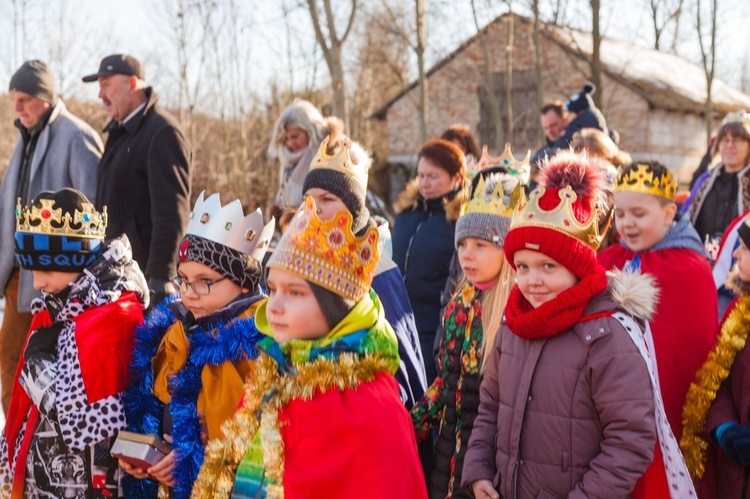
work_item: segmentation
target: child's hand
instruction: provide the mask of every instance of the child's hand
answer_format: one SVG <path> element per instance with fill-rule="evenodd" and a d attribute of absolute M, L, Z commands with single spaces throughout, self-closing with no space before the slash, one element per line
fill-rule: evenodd
<path fill-rule="evenodd" d="M 472 490 L 474 495 L 476 499 L 500 499 L 500 495 L 494 488 L 491 481 L 486 479 L 482 479 L 477 481 L 472 484 Z"/>
<path fill-rule="evenodd" d="M 175 481 L 172 475 L 175 466 L 174 459 L 174 451 L 172 451 L 167 455 L 158 463 L 147 470 L 147 473 L 154 479 L 170 487 L 175 486 Z M 164 440 L 168 443 L 172 444 L 172 440 L 171 436 L 164 434 Z"/>
<path fill-rule="evenodd" d="M 121 459 L 118 459 L 118 464 L 125 472 L 138 479 L 145 479 L 149 476 L 147 472 L 140 468 L 133 466 L 126 462 Z"/>

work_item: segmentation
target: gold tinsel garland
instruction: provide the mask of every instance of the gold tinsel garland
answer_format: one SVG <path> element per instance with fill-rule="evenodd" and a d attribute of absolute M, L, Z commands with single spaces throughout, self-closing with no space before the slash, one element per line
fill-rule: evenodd
<path fill-rule="evenodd" d="M 707 414 L 721 384 L 728 376 L 736 355 L 745 345 L 750 327 L 750 296 L 742 295 L 723 324 L 715 345 L 703 365 L 696 374 L 696 379 L 691 385 L 688 391 L 682 413 L 683 432 L 680 444 L 688 469 L 695 480 L 701 478 L 705 470 L 705 454 L 709 444 L 704 437 Z"/>
<path fill-rule="evenodd" d="M 263 454 L 264 469 L 270 483 L 266 490 L 268 499 L 283 498 L 283 443 L 279 432 L 278 411 L 293 399 L 310 400 L 317 391 L 354 389 L 363 383 L 372 381 L 381 372 L 390 372 L 391 367 L 388 361 L 376 356 L 362 357 L 356 354 L 343 354 L 334 360 L 322 358 L 296 367 L 296 374 L 292 376 L 281 376 L 273 359 L 263 354 L 254 361 L 245 388 L 243 403 L 232 418 L 222 425 L 223 439 L 215 439 L 208 442 L 203 464 L 192 491 L 192 498 L 212 498 L 229 497 L 234 485 L 236 470 L 259 430 Z"/>

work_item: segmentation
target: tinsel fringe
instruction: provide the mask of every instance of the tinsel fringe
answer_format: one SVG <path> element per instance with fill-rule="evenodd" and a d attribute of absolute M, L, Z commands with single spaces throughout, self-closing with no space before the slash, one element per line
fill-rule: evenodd
<path fill-rule="evenodd" d="M 700 479 L 705 471 L 705 460 L 708 443 L 705 438 L 705 425 L 707 414 L 721 384 L 728 376 L 736 355 L 745 346 L 750 326 L 750 296 L 744 295 L 738 298 L 734 307 L 722 325 L 719 336 L 713 349 L 709 354 L 706 361 L 696 374 L 696 379 L 689 388 L 682 414 L 683 430 L 680 445 L 689 471 L 694 479 Z"/>
<path fill-rule="evenodd" d="M 278 426 L 278 411 L 294 399 L 309 400 L 319 391 L 354 389 L 361 384 L 372 381 L 380 373 L 390 373 L 389 361 L 376 356 L 361 357 L 357 354 L 346 353 L 333 360 L 321 358 L 299 366 L 295 375 L 281 377 L 274 359 L 267 355 L 262 355 L 254 362 L 246 384 L 243 404 L 232 419 L 222 425 L 223 440 L 215 439 L 207 443 L 203 466 L 193 488 L 193 499 L 229 497 L 234 484 L 236 470 L 258 431 L 260 431 L 265 473 L 270 483 L 266 491 L 268 498 L 283 498 L 283 445 Z"/>

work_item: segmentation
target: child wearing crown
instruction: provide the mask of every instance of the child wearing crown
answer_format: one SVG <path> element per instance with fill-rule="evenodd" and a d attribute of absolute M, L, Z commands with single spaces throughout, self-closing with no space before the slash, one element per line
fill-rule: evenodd
<path fill-rule="evenodd" d="M 367 151 L 358 144 L 345 137 L 332 155 L 327 154 L 328 136 L 320 146 L 303 184 L 303 191 L 306 196 L 311 196 L 315 202 L 317 214 L 322 220 L 329 220 L 340 210 L 348 210 L 353 216 L 352 229 L 355 234 L 364 233 L 370 226 L 377 225 L 370 215 L 366 205 L 366 197 L 369 167 L 372 161 Z M 414 316 L 400 270 L 387 253 L 381 250 L 371 287 L 377 293 L 383 307 L 386 319 L 394 330 L 398 343 L 400 365 L 395 377 L 399 384 L 402 399 L 408 410 L 423 394 L 426 388 L 426 376 Z M 388 231 L 386 227 L 378 226 L 381 243 L 383 239 L 383 230 Z"/>
<path fill-rule="evenodd" d="M 472 490 L 476 498 L 523 497 L 630 497 L 636 482 L 651 462 L 658 433 L 675 498 L 695 494 L 674 438 L 665 420 L 648 346 L 649 333 L 638 325 L 652 315 L 655 293 L 650 277 L 636 274 L 614 274 L 610 280 L 596 260 L 596 249 L 602 237 L 598 225 L 601 206 L 602 172 L 584 155 L 564 150 L 547 162 L 540 176 L 540 186 L 531 194 L 529 202 L 514 215 L 504 246 L 505 255 L 517 274 L 516 284 L 512 289 L 505 308 L 505 322 L 495 339 L 480 390 L 481 402 L 464 462 L 462 485 Z"/>
<path fill-rule="evenodd" d="M 660 387 L 667 419 L 677 440 L 682 437 L 682 411 L 688 389 L 714 342 L 718 328 L 717 295 L 711 271 L 699 236 L 687 218 L 676 214 L 677 208 L 674 199 L 676 184 L 670 171 L 659 162 L 636 162 L 624 167 L 619 175 L 615 188 L 614 199 L 615 221 L 620 238 L 619 243 L 609 247 L 599 254 L 599 263 L 606 269 L 638 270 L 654 277 L 661 296 L 651 326 L 658 369 Z M 659 470 L 654 474 L 649 471 L 640 482 L 637 490 L 648 491 L 648 497 L 669 496 L 660 466 L 661 456 L 657 448 L 653 469 Z"/>
<path fill-rule="evenodd" d="M 55 192 L 46 191 L 39 193 L 28 208 L 18 205 L 15 239 L 16 258 L 21 268 L 32 270 L 35 288 L 43 294 L 32 303 L 33 319 L 23 354 L 18 366 L 11 402 L 0 444 L 0 496 L 16 498 L 68 497 L 117 498 L 119 473 L 116 459 L 109 457 L 109 448 L 118 431 L 126 427 L 122 396 L 125 387 L 135 327 L 143 321 L 143 308 L 148 305 L 148 288 L 143 274 L 133 259 L 126 235 L 105 242 L 106 208 L 100 215 L 81 192 L 68 188 Z"/>
<path fill-rule="evenodd" d="M 748 470 L 750 463 L 750 390 L 746 384 L 750 367 L 750 350 L 747 340 L 750 324 L 750 217 L 746 216 L 737 230 L 740 244 L 733 253 L 736 262 L 725 283 L 726 287 L 734 292 L 736 297 L 729 306 L 721 324 L 720 332 L 715 344 L 706 361 L 699 371 L 687 395 L 684 414 L 684 427 L 681 445 L 691 473 L 696 479 L 715 471 L 717 486 L 701 497 L 738 498 L 748 499 Z"/>
<path fill-rule="evenodd" d="M 438 370 L 438 377 L 411 412 L 418 440 L 430 439 L 433 430 L 439 430 L 435 451 L 435 465 L 430 482 L 430 497 L 451 498 L 469 497 L 460 489 L 464 457 L 479 404 L 479 387 L 487 358 L 485 354 L 494 341 L 513 278 L 513 271 L 505 259 L 502 246 L 510 224 L 513 203 L 504 202 L 503 180 L 509 187 L 518 185 L 518 179 L 508 174 L 494 173 L 481 178 L 466 211 L 457 221 L 455 239 L 458 257 L 463 276 L 443 315 L 443 335 L 440 340 Z M 519 186 L 516 196 L 522 196 Z"/>
<path fill-rule="evenodd" d="M 250 360 L 256 357 L 255 344 L 260 337 L 251 320 L 264 296 L 260 288 L 262 259 L 274 230 L 274 219 L 265 224 L 259 209 L 245 217 L 239 199 L 222 207 L 218 193 L 206 198 L 202 192 L 196 201 L 187 230 L 179 249 L 178 274 L 172 282 L 180 292 L 180 298 L 166 300 L 149 314 L 144 325 L 137 330 L 129 386 L 125 399 L 129 430 L 143 434 L 164 435 L 173 450 L 149 469 L 136 468 L 121 460 L 120 465 L 131 476 L 122 481 L 127 497 L 140 498 L 157 497 L 158 483 L 170 488 L 171 497 L 189 497 L 202 462 L 206 440 L 220 436 L 220 425 L 232 416 L 241 398 L 245 377 L 249 370 Z"/>
<path fill-rule="evenodd" d="M 396 337 L 386 320 L 377 295 L 369 290 L 379 255 L 377 230 L 371 226 L 361 237 L 353 235 L 351 213 L 343 210 L 327 221 L 320 221 L 313 200 L 309 195 L 280 241 L 267 265 L 268 300 L 256 313 L 256 324 L 265 337 L 258 344 L 261 353 L 252 365 L 241 406 L 233 418 L 222 427 L 223 437 L 208 443 L 204 464 L 194 489 L 195 498 L 313 497 L 340 498 L 425 498 L 426 492 L 410 420 L 398 393 L 398 386 L 393 376 L 399 364 Z"/>

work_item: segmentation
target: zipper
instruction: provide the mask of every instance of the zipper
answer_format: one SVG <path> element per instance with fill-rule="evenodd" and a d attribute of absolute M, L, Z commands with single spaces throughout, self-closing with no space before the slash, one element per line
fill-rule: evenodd
<path fill-rule="evenodd" d="M 422 226 L 432 215 L 431 212 L 427 219 L 419 223 L 415 230 L 414 234 L 410 239 L 405 258 L 404 265 L 404 273 L 403 278 L 406 283 L 406 278 L 408 274 L 408 270 L 410 253 L 414 240 L 416 236 L 420 230 Z"/>

